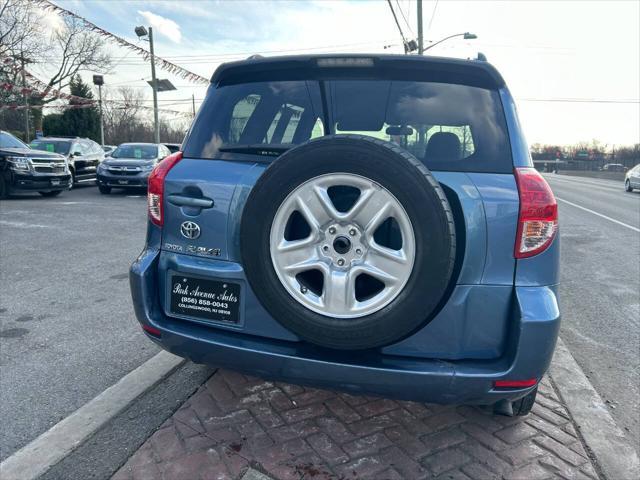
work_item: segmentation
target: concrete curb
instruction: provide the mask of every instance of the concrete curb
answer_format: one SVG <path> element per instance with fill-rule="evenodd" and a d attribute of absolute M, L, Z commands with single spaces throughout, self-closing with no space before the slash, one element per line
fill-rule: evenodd
<path fill-rule="evenodd" d="M 5 480 L 29 480 L 37 478 L 72 452 L 109 421 L 125 409 L 128 405 L 164 379 L 183 363 L 184 359 L 162 351 L 131 372 L 66 418 L 5 460 L 0 465 L 0 479 Z"/>
<path fill-rule="evenodd" d="M 624 434 L 616 424 L 608 409 L 573 357 L 563 341 L 559 338 L 549 373 L 562 400 L 579 429 L 580 433 L 588 448 L 595 458 L 597 465 L 606 479 L 615 480 L 629 480 L 639 478 L 640 474 L 640 464 L 637 452 L 626 439 Z"/>

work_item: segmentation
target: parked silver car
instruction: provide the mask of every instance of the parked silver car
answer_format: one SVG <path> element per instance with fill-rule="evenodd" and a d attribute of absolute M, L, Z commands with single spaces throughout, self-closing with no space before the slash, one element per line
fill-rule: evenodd
<path fill-rule="evenodd" d="M 634 189 L 640 189 L 640 162 L 627 172 L 625 176 L 625 190 L 630 193 Z"/>
<path fill-rule="evenodd" d="M 114 150 L 111 154 L 99 167 L 97 173 L 97 182 L 100 193 L 108 195 L 113 187 L 124 188 L 146 188 L 149 175 L 156 164 L 170 154 L 169 149 L 162 144 L 142 143 L 123 143 Z"/>

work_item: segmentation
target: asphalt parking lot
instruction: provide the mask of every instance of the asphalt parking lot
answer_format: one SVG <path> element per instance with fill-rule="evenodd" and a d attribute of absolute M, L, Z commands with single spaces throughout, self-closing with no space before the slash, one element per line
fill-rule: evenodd
<path fill-rule="evenodd" d="M 0 458 L 5 458 L 94 397 L 156 353 L 158 349 L 144 337 L 134 317 L 129 293 L 128 267 L 144 245 L 146 222 L 146 193 L 117 190 L 109 196 L 100 195 L 95 185 L 73 189 L 55 198 L 44 198 L 37 194 L 3 200 L 0 206 L 0 282 L 2 289 L 0 296 L 0 369 L 0 416 L 2 423 Z"/>
<path fill-rule="evenodd" d="M 0 283 L 4 286 L 0 298 L 0 414 L 3 421 L 0 458 L 4 459 L 108 388 L 159 351 L 142 333 L 134 317 L 127 280 L 128 266 L 143 247 L 146 225 L 145 192 L 114 191 L 110 196 L 100 195 L 94 186 L 77 188 L 51 200 L 37 195 L 11 198 L 0 205 Z M 575 425 L 549 382 L 535 416 L 522 422 L 492 421 L 478 409 L 428 407 L 423 411 L 414 405 L 367 398 L 363 403 L 336 394 L 247 379 L 223 371 L 216 374 L 156 432 L 119 473 L 118 478 L 128 478 L 137 471 L 168 471 L 198 461 L 197 468 L 217 468 L 212 448 L 231 476 L 254 461 L 267 466 L 269 455 L 291 448 L 291 439 L 277 432 L 291 432 L 309 422 L 296 416 L 315 411 L 296 465 L 319 465 L 330 474 L 382 460 L 396 451 L 398 458 L 412 457 L 409 445 L 427 448 L 435 441 L 434 457 L 416 454 L 419 461 L 388 470 L 401 479 L 403 468 L 414 468 L 420 475 L 456 473 L 461 478 L 482 478 L 488 448 L 504 463 L 502 472 L 489 469 L 490 475 L 560 474 L 553 468 L 564 467 L 568 475 L 595 476 L 580 443 L 576 443 Z M 631 228 L 640 228 L 640 194 L 626 194 L 616 182 L 548 176 L 561 207 L 563 337 L 581 366 L 607 404 L 618 425 L 637 448 L 639 426 L 637 404 L 639 376 L 638 289 L 640 282 L 640 236 Z M 242 429 L 232 422 L 223 426 L 225 415 L 238 409 L 248 412 L 271 440 L 246 434 L 241 454 L 215 435 Z M 277 425 L 268 426 L 260 415 L 271 402 L 266 397 L 277 388 L 294 403 L 275 407 Z M 553 442 L 547 440 L 550 431 L 571 444 L 578 457 L 556 455 Z M 172 404 L 163 406 L 164 418 L 183 403 L 176 395 L 158 395 L 154 401 Z M 332 438 L 337 432 L 321 428 L 336 417 L 344 423 L 348 437 Z M 343 418 L 328 405 L 341 405 L 348 399 L 359 417 Z M 356 421 L 382 421 L 380 428 L 359 432 Z M 116 444 L 138 427 L 132 422 L 113 437 Z M 212 373 L 202 370 L 174 374 L 205 378 Z M 174 454 L 158 455 L 166 446 L 161 442 L 174 442 Z M 228 386 L 235 392 L 230 401 L 218 398 Z M 491 436 L 483 436 L 478 430 L 491 427 Z M 246 381 L 260 392 L 244 391 Z M 585 208 L 602 213 L 609 219 L 587 212 Z M 101 472 L 120 466 L 106 464 Z M 563 422 L 560 432 L 552 421 Z M 159 425 L 149 424 L 149 435 Z M 410 425 L 416 422 L 420 428 L 413 432 Z M 374 476 L 384 471 L 373 467 Z"/>

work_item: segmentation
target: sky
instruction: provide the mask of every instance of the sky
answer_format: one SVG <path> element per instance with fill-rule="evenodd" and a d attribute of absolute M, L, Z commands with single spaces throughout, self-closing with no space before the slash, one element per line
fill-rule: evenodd
<path fill-rule="evenodd" d="M 469 31 L 477 35 L 476 41 L 453 38 L 429 50 L 427 54 L 474 59 L 479 51 L 500 71 L 515 98 L 529 143 L 568 144 L 596 140 L 610 146 L 640 142 L 640 1 L 469 1 L 423 0 L 423 11 L 426 45 L 450 35 Z M 208 78 L 221 62 L 245 58 L 254 53 L 265 55 L 336 52 L 379 53 L 403 53 L 402 41 L 386 0 L 249 1 L 241 0 L 187 1 L 56 0 L 56 4 L 86 18 L 99 26 L 146 48 L 147 42 L 138 40 L 132 29 L 137 25 L 153 25 L 156 54 Z M 115 65 L 105 77 L 105 89 L 128 85 L 143 90 L 151 106 L 150 71 L 149 63 L 125 48 L 109 45 Z M 160 106 L 190 112 L 192 94 L 198 107 L 207 89 L 160 70 L 157 77 L 170 79 L 179 90 L 159 94 Z M 416 38 L 416 0 L 391 0 L 406 38 Z M 49 18 L 49 26 L 56 26 L 56 18 Z"/>

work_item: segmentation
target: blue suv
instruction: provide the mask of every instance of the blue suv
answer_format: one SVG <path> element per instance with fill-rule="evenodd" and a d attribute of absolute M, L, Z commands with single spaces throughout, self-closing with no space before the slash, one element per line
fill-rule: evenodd
<path fill-rule="evenodd" d="M 550 364 L 561 320 L 557 297 L 559 254 L 557 205 L 549 186 L 533 167 L 512 98 L 501 76 L 488 62 L 417 56 L 320 55 L 259 58 L 224 64 L 215 71 L 206 98 L 181 148 L 156 166 L 149 178 L 147 244 L 129 272 L 136 315 L 149 337 L 167 351 L 197 361 L 263 377 L 326 388 L 427 402 L 493 405 L 498 413 L 522 416 L 531 410 L 539 382 Z"/>

